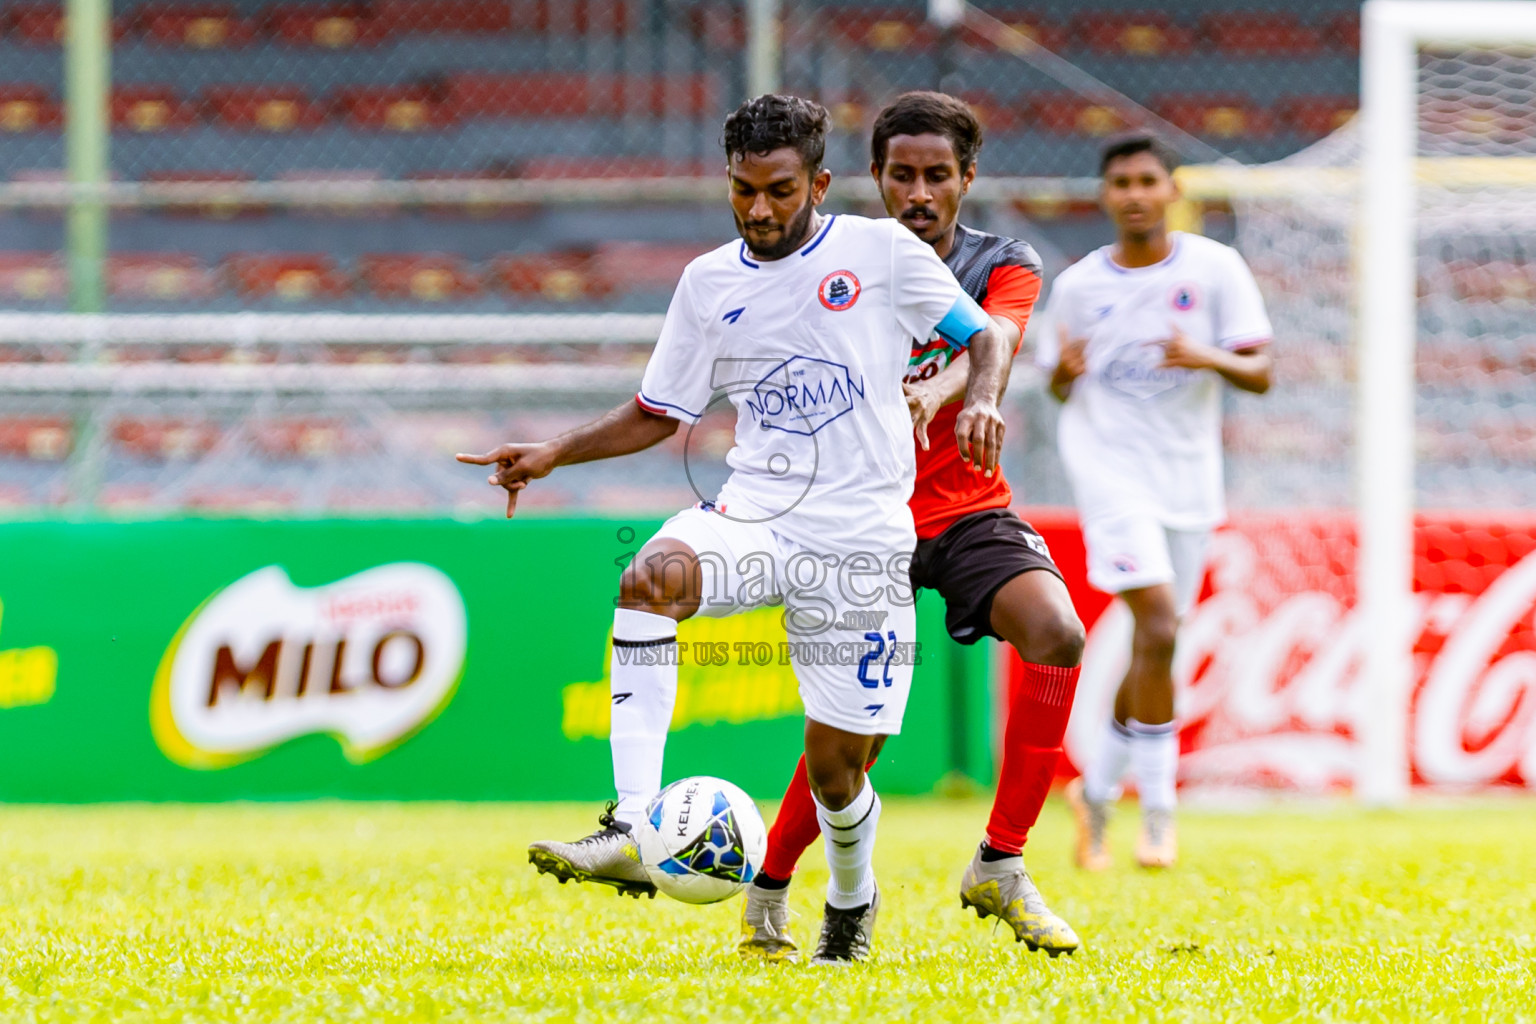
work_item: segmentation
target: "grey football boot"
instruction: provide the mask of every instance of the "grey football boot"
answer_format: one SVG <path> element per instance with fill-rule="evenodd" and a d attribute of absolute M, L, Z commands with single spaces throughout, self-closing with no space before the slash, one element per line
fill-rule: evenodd
<path fill-rule="evenodd" d="M 880 904 L 880 897 L 877 889 L 871 903 L 844 911 L 826 904 L 821 933 L 816 950 L 810 961 L 812 965 L 844 966 L 866 960 L 869 955 L 873 931 Z"/>
<path fill-rule="evenodd" d="M 992 862 L 983 862 L 979 848 L 961 881 L 960 898 L 962 908 L 973 908 L 980 919 L 993 916 L 1007 924 L 1015 934 L 1016 941 L 1023 941 L 1031 951 L 1044 950 L 1053 958 L 1063 953 L 1071 954 L 1081 943 L 1073 928 L 1048 908 L 1022 863 L 1022 857 Z"/>
<path fill-rule="evenodd" d="M 799 960 L 800 952 L 788 932 L 788 888 L 768 889 L 748 884 L 741 918 L 741 937 L 737 945 L 739 955 L 744 959 L 756 959 L 771 962 L 792 962 Z"/>
<path fill-rule="evenodd" d="M 571 843 L 548 840 L 535 842 L 529 846 L 529 861 L 539 872 L 552 874 L 563 884 L 571 880 L 614 886 L 618 894 L 639 898 L 642 894 L 654 899 L 657 890 L 642 864 L 639 849 L 628 824 L 618 820 L 612 815 L 617 803 L 610 802 L 598 819 L 600 828 L 588 836 Z"/>

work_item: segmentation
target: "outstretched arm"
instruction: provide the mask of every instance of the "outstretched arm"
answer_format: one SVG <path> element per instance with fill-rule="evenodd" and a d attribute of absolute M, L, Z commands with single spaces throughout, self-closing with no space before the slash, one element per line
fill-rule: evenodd
<path fill-rule="evenodd" d="M 944 370 L 929 379 L 903 386 L 919 445 L 925 450 L 929 449 L 927 427 L 942 407 L 961 400 L 966 395 L 966 386 L 970 371 L 966 351 L 961 351 Z M 1021 333 L 1016 322 L 1009 318 L 992 316 L 993 323 L 1003 332 L 1005 342 L 1010 352 L 1016 352 L 1021 338 Z M 1011 357 L 1004 369 L 1003 386 L 1005 389 L 1012 363 Z"/>
<path fill-rule="evenodd" d="M 622 456 L 646 449 L 673 435 L 678 429 L 679 421 L 671 417 L 649 413 L 632 400 L 612 410 L 599 419 L 542 442 L 504 444 L 482 455 L 458 454 L 458 462 L 497 467 L 488 478 L 490 485 L 503 487 L 508 493 L 506 517 L 513 517 L 519 492 L 532 480 L 544 477 L 560 466 Z"/>
<path fill-rule="evenodd" d="M 996 471 L 1001 451 L 1005 424 L 997 405 L 1006 384 L 1014 350 L 997 324 L 989 319 L 988 324 L 970 338 L 968 346 L 969 354 L 964 406 L 957 418 L 956 435 L 962 457 L 989 478 Z"/>

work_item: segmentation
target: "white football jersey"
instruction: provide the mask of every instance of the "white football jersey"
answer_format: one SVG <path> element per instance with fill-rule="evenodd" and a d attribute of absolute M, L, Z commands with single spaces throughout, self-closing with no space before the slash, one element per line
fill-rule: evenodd
<path fill-rule="evenodd" d="M 1035 361 L 1049 373 L 1057 365 L 1060 333 L 1085 341 L 1086 372 L 1074 382 L 1059 421 L 1059 448 L 1083 521 L 1148 513 L 1170 529 L 1193 530 L 1212 528 L 1225 518 L 1221 433 L 1222 378 L 1215 371 L 1162 368 L 1163 346 L 1176 325 L 1191 342 L 1238 351 L 1269 342 L 1271 328 L 1258 287 L 1242 257 L 1230 247 L 1198 235 L 1173 232 L 1170 256 L 1154 266 L 1127 269 L 1115 263 L 1107 245 L 1061 273 L 1052 287 Z"/>
<path fill-rule="evenodd" d="M 913 341 L 937 330 L 959 348 L 989 321 L 932 249 L 895 220 L 829 216 L 806 246 L 776 261 L 757 260 L 739 239 L 690 262 L 680 279 L 636 399 L 644 409 L 693 423 L 714 403 L 729 401 L 736 409 L 735 445 L 726 457 L 732 472 L 715 501 L 715 509 L 732 518 L 764 523 L 812 552 L 910 552 L 916 541 L 908 503 L 915 473 L 911 420 L 901 387 Z"/>

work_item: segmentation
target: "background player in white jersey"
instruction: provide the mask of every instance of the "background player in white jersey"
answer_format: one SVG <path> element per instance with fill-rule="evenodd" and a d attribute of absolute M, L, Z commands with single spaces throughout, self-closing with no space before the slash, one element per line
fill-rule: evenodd
<path fill-rule="evenodd" d="M 1177 853 L 1173 819 L 1178 742 L 1171 669 L 1178 621 L 1198 597 L 1207 536 L 1225 517 L 1221 443 L 1221 397 L 1224 383 L 1262 394 L 1271 383 L 1270 326 L 1256 282 L 1238 252 L 1206 237 L 1167 230 L 1165 210 L 1179 195 L 1173 176 L 1177 158 L 1158 140 L 1141 134 L 1112 141 L 1101 154 L 1102 204 L 1117 228 L 1118 242 L 1095 251 L 1060 275 L 1051 291 L 1037 362 L 1051 373 L 1050 390 L 1063 403 L 1058 442 L 1082 521 L 1091 584 L 1124 600 L 1135 618 L 1132 656 L 1102 742 L 1068 792 L 1079 822 L 1078 864 L 1095 871 L 1109 866 L 1104 834 L 1106 815 L 1128 765 L 1133 768 L 1144 817 L 1136 858 L 1145 867 L 1171 867 Z"/>
<path fill-rule="evenodd" d="M 820 105 L 794 97 L 766 95 L 742 105 L 725 123 L 731 203 L 741 238 L 692 261 L 680 280 L 636 399 L 593 423 L 541 444 L 510 444 L 462 461 L 498 466 L 490 481 L 507 489 L 510 516 L 520 489 L 561 465 L 623 455 L 649 447 L 697 420 L 722 390 L 738 413 L 730 476 L 718 495 L 674 516 L 644 545 L 623 575 L 613 631 L 611 746 L 619 801 L 600 817 L 600 830 L 576 843 L 540 842 L 530 848 L 530 861 L 560 878 L 601 882 L 632 893 L 653 892 L 630 832 L 659 786 L 678 673 L 674 658 L 634 656 L 639 650 L 674 647 L 677 622 L 695 614 L 722 615 L 781 601 L 806 718 L 805 757 L 831 873 L 821 936 L 813 963 L 864 959 L 880 902 L 870 861 L 881 804 L 864 772 L 876 736 L 899 733 L 912 673 L 915 616 L 904 566 L 917 539 L 908 502 L 915 477 L 912 424 L 902 386 L 913 339 L 937 333 L 971 352 L 967 397 L 955 428 L 956 440 L 977 472 L 995 472 L 1004 423 L 995 405 L 1011 353 L 1001 333 L 930 248 L 895 221 L 817 214 L 831 177 L 821 166 L 830 118 Z M 880 632 L 844 627 L 853 608 L 884 616 Z M 854 652 L 848 659 L 803 656 L 814 650 Z"/>

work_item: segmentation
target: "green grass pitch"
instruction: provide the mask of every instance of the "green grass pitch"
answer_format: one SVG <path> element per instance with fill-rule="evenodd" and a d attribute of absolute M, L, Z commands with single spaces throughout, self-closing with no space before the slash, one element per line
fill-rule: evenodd
<path fill-rule="evenodd" d="M 524 844 L 537 837 L 573 837 L 589 828 L 595 808 L 566 805 L 379 805 L 353 804 L 0 808 L 0 1021 L 708 1021 L 1293 1020 L 1536 1020 L 1536 804 L 1511 800 L 1420 807 L 1404 813 L 1363 813 L 1347 807 L 1291 806 L 1235 814 L 1189 809 L 1181 816 L 1182 864 L 1157 876 L 1126 866 L 1100 877 L 1070 868 L 1068 813 L 1053 800 L 1030 843 L 1029 862 L 1047 898 L 1085 939 L 1079 954 L 1050 961 L 958 908 L 957 882 L 987 812 L 982 801 L 887 800 L 877 861 L 885 901 L 872 962 L 843 971 L 738 963 L 732 950 L 740 901 L 698 909 L 662 899 L 637 901 L 539 876 L 526 863 Z M 814 939 L 825 875 L 818 842 L 794 885 L 792 930 L 803 947 Z M 1127 860 L 1136 816 L 1127 805 L 1113 827 L 1117 855 Z"/>

